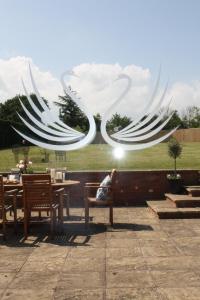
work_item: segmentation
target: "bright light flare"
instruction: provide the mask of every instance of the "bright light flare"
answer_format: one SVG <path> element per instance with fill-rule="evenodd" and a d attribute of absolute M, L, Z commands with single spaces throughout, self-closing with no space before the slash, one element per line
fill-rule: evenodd
<path fill-rule="evenodd" d="M 116 159 L 120 159 L 124 157 L 124 153 L 125 154 L 123 149 L 119 147 L 117 149 L 116 147 L 113 151 L 113 154 Z"/>

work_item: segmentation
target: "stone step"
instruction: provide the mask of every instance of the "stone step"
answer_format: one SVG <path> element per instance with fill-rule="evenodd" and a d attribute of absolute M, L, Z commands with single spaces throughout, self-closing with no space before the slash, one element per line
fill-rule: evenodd
<path fill-rule="evenodd" d="M 184 208 L 174 207 L 173 203 L 171 201 L 167 200 L 156 200 L 154 201 L 147 201 L 147 204 L 149 208 L 158 218 L 163 219 L 172 219 L 176 218 L 179 219 L 196 218 L 200 218 L 200 208 L 196 207 L 190 207 Z"/>
<path fill-rule="evenodd" d="M 185 188 L 189 195 L 193 196 L 194 197 L 200 197 L 200 186 L 185 186 Z"/>
<path fill-rule="evenodd" d="M 170 200 L 176 207 L 200 207 L 200 197 L 194 197 L 190 195 L 186 195 L 174 194 L 166 193 L 165 195 L 166 199 Z"/>

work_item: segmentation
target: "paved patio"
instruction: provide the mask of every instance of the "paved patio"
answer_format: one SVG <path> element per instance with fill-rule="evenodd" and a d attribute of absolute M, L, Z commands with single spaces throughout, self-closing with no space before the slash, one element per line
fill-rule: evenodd
<path fill-rule="evenodd" d="M 23 242 L 20 232 L 16 238 L 9 228 L 9 237 L 7 242 L 0 241 L 0 299 L 68 299 L 90 299 L 94 300 L 113 299 L 170 300 L 200 299 L 200 219 L 168 220 L 159 220 L 145 207 L 128 207 L 124 208 L 114 208 L 114 218 L 115 224 L 114 228 L 104 226 L 103 222 L 107 220 L 108 210 L 103 208 L 91 208 L 91 214 L 95 223 L 88 232 L 84 231 L 83 209 L 71 209 L 71 221 L 65 221 L 65 234 L 56 236 L 52 242 L 45 233 L 48 227 L 43 226 L 42 230 L 37 226 L 32 227 L 32 232 L 27 241 Z"/>

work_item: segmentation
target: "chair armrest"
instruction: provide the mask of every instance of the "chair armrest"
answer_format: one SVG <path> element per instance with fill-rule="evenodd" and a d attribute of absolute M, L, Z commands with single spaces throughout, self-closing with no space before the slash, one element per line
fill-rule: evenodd
<path fill-rule="evenodd" d="M 18 189 L 12 189 L 14 190 L 5 191 L 4 194 L 6 196 L 12 196 L 17 194 L 18 193 Z"/>
<path fill-rule="evenodd" d="M 100 184 L 100 182 L 89 182 L 84 184 L 86 185 L 84 186 L 99 186 Z"/>
<path fill-rule="evenodd" d="M 64 194 L 64 188 L 59 188 L 61 189 L 54 190 L 53 193 L 55 196 L 62 196 L 60 195 Z"/>
<path fill-rule="evenodd" d="M 60 189 L 53 191 L 54 198 L 55 197 L 59 197 L 59 199 L 62 199 L 64 194 L 65 190 L 64 188 L 60 188 Z"/>
<path fill-rule="evenodd" d="M 84 186 L 84 189 L 88 190 L 91 189 L 96 189 L 100 187 L 100 185 L 95 186 L 91 186 L 87 185 L 88 186 Z"/>
<path fill-rule="evenodd" d="M 18 198 L 23 197 L 23 190 L 19 190 L 17 194 L 17 196 Z"/>
<path fill-rule="evenodd" d="M 89 197 L 90 194 L 94 194 L 95 190 L 97 190 L 100 186 L 101 185 L 96 186 L 96 185 L 91 186 L 87 185 L 89 186 L 84 186 L 84 196 L 85 198 Z"/>

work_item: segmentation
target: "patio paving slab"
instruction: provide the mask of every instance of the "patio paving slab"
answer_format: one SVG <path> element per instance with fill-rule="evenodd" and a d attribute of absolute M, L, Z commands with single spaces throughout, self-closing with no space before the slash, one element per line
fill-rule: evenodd
<path fill-rule="evenodd" d="M 156 289 L 150 288 L 151 289 L 145 288 L 138 289 L 128 288 L 112 288 L 106 290 L 106 299 L 109 300 L 134 300 L 132 299 L 141 300 L 162 300 Z"/>
<path fill-rule="evenodd" d="M 112 258 L 107 258 L 106 265 L 106 270 L 109 271 L 126 271 L 139 270 L 143 270 L 147 269 L 147 265 L 145 259 L 142 257 L 126 257 L 114 258 L 110 257 Z"/>
<path fill-rule="evenodd" d="M 116 239 L 108 239 L 107 241 L 107 245 L 106 243 L 107 248 L 130 248 L 139 246 L 139 240 L 137 239 L 120 239 L 114 238 Z"/>
<path fill-rule="evenodd" d="M 62 272 L 62 274 L 59 278 L 59 280 L 57 284 L 57 288 L 60 289 L 77 289 L 77 287 L 84 289 L 93 289 L 94 287 L 99 288 L 104 287 L 105 285 L 105 274 L 101 272 L 88 272 L 70 273 Z"/>
<path fill-rule="evenodd" d="M 40 247 L 36 248 L 29 256 L 28 259 L 31 260 L 40 260 L 53 259 L 57 259 L 66 258 L 70 250 L 70 248 L 59 246 L 50 245 L 48 244 L 44 246 L 45 245 L 40 244 Z"/>
<path fill-rule="evenodd" d="M 46 300 L 53 300 L 53 298 L 54 290 L 49 290 L 27 289 L 7 289 L 4 293 L 2 300 L 20 300 L 24 299 L 39 300 L 37 299 Z"/>
<path fill-rule="evenodd" d="M 148 257 L 167 256 L 176 256 L 180 254 L 180 250 L 175 246 L 173 245 L 169 245 L 161 246 L 158 245 L 154 246 L 142 246 L 141 248 L 143 255 L 143 256 Z"/>
<path fill-rule="evenodd" d="M 102 289 L 80 289 L 63 289 L 59 288 L 58 290 L 57 288 L 54 294 L 54 299 L 57 300 L 104 300 L 104 290 Z"/>
<path fill-rule="evenodd" d="M 96 208 L 91 210 L 91 215 L 96 223 L 91 223 L 90 228 L 86 231 L 83 217 L 84 209 L 73 209 L 73 214 L 70 219 L 64 217 L 64 232 L 56 235 L 52 241 L 48 236 L 49 225 L 31 226 L 31 234 L 26 241 L 23 241 L 23 227 L 19 227 L 18 235 L 14 234 L 12 228 L 8 227 L 8 238 L 6 242 L 0 238 L 0 300 L 10 299 L 49 300 L 59 299 L 82 300 L 154 300 L 196 300 L 200 298 L 200 220 L 160 220 L 152 216 L 146 207 L 125 207 L 123 208 L 114 208 L 114 225 L 113 229 L 109 224 L 101 224 L 100 220 L 105 217 L 107 223 L 108 208 Z M 115 218 L 117 214 L 117 223 Z"/>
<path fill-rule="evenodd" d="M 177 227 L 172 228 L 168 229 L 170 228 L 166 228 L 165 227 L 164 232 L 168 234 L 169 237 L 196 237 L 199 235 L 192 229 L 186 228 L 185 229 L 183 225 L 182 228 L 175 228 Z"/>
<path fill-rule="evenodd" d="M 109 258 L 118 259 L 122 257 L 137 257 L 142 256 L 142 252 L 139 246 L 135 246 L 137 247 L 125 248 L 106 248 L 106 257 Z"/>
<path fill-rule="evenodd" d="M 167 240 L 168 238 L 167 234 L 165 232 L 161 231 L 155 231 L 151 230 L 153 231 L 140 231 L 136 232 L 137 238 L 141 239 L 154 240 L 156 239 L 161 240 L 159 239 Z"/>
<path fill-rule="evenodd" d="M 149 269 L 152 270 L 187 270 L 189 269 L 193 271 L 195 270 L 199 270 L 200 266 L 200 262 L 199 257 L 189 256 L 174 256 L 170 257 L 152 257 L 144 258 Z"/>
<path fill-rule="evenodd" d="M 25 272 L 21 271 L 16 275 L 14 279 L 9 286 L 10 289 L 39 289 L 37 290 L 45 289 L 47 290 L 52 289 L 56 287 L 59 274 L 56 272 Z"/>
<path fill-rule="evenodd" d="M 74 248 L 73 247 L 69 253 L 68 257 L 77 258 L 77 259 L 80 258 L 88 257 L 92 259 L 92 258 L 96 258 L 96 257 L 100 258 L 104 258 L 105 256 L 105 251 L 101 251 L 103 250 L 101 248 L 97 248 L 89 247 L 85 246 L 85 247 Z"/>
<path fill-rule="evenodd" d="M 114 238 L 121 239 L 134 239 L 138 238 L 136 232 L 132 231 L 120 230 L 121 229 L 114 231 L 108 231 L 106 234 L 106 238 L 109 239 L 116 239 Z"/>
<path fill-rule="evenodd" d="M 16 275 L 17 274 L 13 272 L 11 273 L 7 273 L 3 272 L 1 273 L 0 274 L 0 290 L 7 288 L 7 287 L 12 281 Z"/>
<path fill-rule="evenodd" d="M 7 256 L 3 257 L 1 256 L 0 259 L 0 272 L 16 272 L 20 270 L 24 263 L 24 260 L 15 260 L 13 255 L 12 259 L 11 257 L 5 257 Z M 1 251 L 0 254 L 1 255 Z"/>
<path fill-rule="evenodd" d="M 144 247 L 174 247 L 175 245 L 174 241 L 173 240 L 173 239 L 168 238 L 162 239 L 163 238 L 159 239 L 139 239 L 138 242 L 141 248 Z"/>
<path fill-rule="evenodd" d="M 194 272 L 190 270 L 189 271 L 185 270 L 178 270 L 174 269 L 176 270 L 167 270 L 151 271 L 151 276 L 152 274 L 153 281 L 156 287 L 167 288 L 176 288 L 195 287 L 200 287 L 200 276 Z"/>
<path fill-rule="evenodd" d="M 78 258 L 80 259 L 74 258 L 67 258 L 65 262 L 62 267 L 62 271 L 65 272 L 73 273 L 92 272 L 104 272 L 106 263 L 105 258 L 103 258 L 93 257 L 92 259 L 88 257 L 84 257 L 86 258 Z"/>
<path fill-rule="evenodd" d="M 200 288 L 196 287 L 192 287 L 188 288 L 159 288 L 158 291 L 164 298 L 162 299 L 169 300 L 199 300 L 200 298 Z"/>
<path fill-rule="evenodd" d="M 54 259 L 46 257 L 46 260 L 42 259 L 41 261 L 38 257 L 38 260 L 30 260 L 28 259 L 23 266 L 21 271 L 24 272 L 59 272 L 61 269 L 64 263 L 65 259 L 63 258 L 58 258 Z"/>
<path fill-rule="evenodd" d="M 131 271 L 117 271 L 107 272 L 106 275 L 107 287 L 110 288 L 123 288 L 127 287 L 128 288 L 132 288 L 155 287 L 155 284 L 149 272 L 144 270 L 144 271 L 133 270 Z"/>

